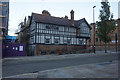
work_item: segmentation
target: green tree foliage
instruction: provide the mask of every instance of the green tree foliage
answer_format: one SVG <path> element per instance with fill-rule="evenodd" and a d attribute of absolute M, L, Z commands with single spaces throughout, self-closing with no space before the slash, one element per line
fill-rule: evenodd
<path fill-rule="evenodd" d="M 113 19 L 113 14 L 110 13 L 110 6 L 109 2 L 101 2 L 102 6 L 101 7 L 102 9 L 100 11 L 100 16 L 99 14 L 100 23 L 99 21 L 98 26 L 100 26 L 98 29 L 98 36 L 105 44 L 105 53 L 107 53 L 107 51 L 106 47 L 107 43 L 111 41 L 111 36 L 110 35 L 115 29 L 115 25 Z"/>

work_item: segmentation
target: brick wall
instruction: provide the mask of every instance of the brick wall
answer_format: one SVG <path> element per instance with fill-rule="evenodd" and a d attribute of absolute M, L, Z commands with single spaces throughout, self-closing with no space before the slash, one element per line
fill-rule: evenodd
<path fill-rule="evenodd" d="M 116 44 L 107 44 L 107 50 L 110 51 L 116 51 Z M 105 49 L 105 45 L 104 44 L 102 45 L 95 45 L 95 50 L 98 51 L 104 51 Z M 87 46 L 93 47 L 93 45 L 89 45 Z M 117 44 L 117 52 L 119 47 Z"/>
<path fill-rule="evenodd" d="M 41 45 L 43 44 L 39 45 L 39 44 L 35 46 L 35 55 L 46 54 L 59 54 L 72 53 L 76 53 L 78 51 L 83 51 L 84 50 L 85 52 L 86 46 L 70 45 Z"/>

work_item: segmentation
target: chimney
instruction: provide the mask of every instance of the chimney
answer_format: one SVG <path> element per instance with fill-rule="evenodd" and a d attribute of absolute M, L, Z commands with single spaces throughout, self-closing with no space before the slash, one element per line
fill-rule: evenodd
<path fill-rule="evenodd" d="M 71 23 L 73 27 L 74 25 L 74 11 L 72 9 L 70 13 L 71 13 Z"/>
<path fill-rule="evenodd" d="M 26 25 L 26 16 L 24 20 L 24 25 Z"/>
<path fill-rule="evenodd" d="M 30 20 L 31 16 L 28 16 L 27 25 L 31 24 L 30 23 Z"/>
<path fill-rule="evenodd" d="M 65 15 L 65 19 L 68 19 L 68 16 Z"/>
<path fill-rule="evenodd" d="M 51 15 L 47 10 L 43 10 L 42 13 L 42 14 L 47 16 L 51 16 Z"/>

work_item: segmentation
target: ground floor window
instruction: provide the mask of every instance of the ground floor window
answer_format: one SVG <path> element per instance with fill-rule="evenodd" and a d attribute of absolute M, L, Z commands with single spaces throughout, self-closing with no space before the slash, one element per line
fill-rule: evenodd
<path fill-rule="evenodd" d="M 48 43 L 46 44 L 50 43 L 50 38 L 45 38 L 45 43 Z"/>
<path fill-rule="evenodd" d="M 59 44 L 59 39 L 57 38 L 55 38 L 54 41 L 55 44 Z"/>
<path fill-rule="evenodd" d="M 68 39 L 67 42 L 69 44 L 71 44 L 71 39 Z"/>

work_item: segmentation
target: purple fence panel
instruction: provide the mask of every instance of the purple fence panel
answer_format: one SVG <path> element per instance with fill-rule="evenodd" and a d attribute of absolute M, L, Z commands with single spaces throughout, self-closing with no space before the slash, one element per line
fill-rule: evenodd
<path fill-rule="evenodd" d="M 3 47 L 3 57 L 9 57 L 22 56 L 26 56 L 26 52 L 25 49 L 26 45 L 23 43 L 24 44 L 11 43 L 6 43 L 2 46 L 5 46 L 5 50 Z"/>
<path fill-rule="evenodd" d="M 2 58 L 5 57 L 5 43 L 2 43 Z"/>

